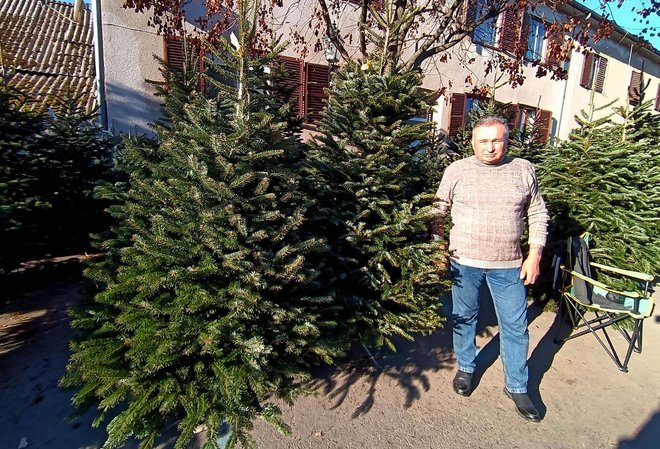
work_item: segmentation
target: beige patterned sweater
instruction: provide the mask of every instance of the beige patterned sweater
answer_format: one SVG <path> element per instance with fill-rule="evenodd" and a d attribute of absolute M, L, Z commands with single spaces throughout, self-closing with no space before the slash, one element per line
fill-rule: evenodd
<path fill-rule="evenodd" d="M 449 247 L 451 258 L 461 264 L 481 268 L 511 268 L 520 267 L 522 263 L 520 240 L 526 216 L 529 228 L 529 243 L 544 246 L 546 242 L 548 216 L 544 202 L 540 194 L 533 165 L 524 159 L 506 157 L 499 165 L 482 164 L 473 156 L 452 163 L 445 171 L 434 201 L 434 209 L 440 216 L 435 228 L 443 226 L 442 219 L 450 209 L 453 227 L 450 232 Z"/>

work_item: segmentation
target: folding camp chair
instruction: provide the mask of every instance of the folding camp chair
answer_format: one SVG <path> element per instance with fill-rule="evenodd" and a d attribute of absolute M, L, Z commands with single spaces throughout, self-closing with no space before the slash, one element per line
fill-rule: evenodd
<path fill-rule="evenodd" d="M 555 256 L 553 263 L 555 270 L 555 286 L 559 277 L 563 283 L 559 289 L 562 298 L 559 307 L 559 316 L 568 315 L 574 331 L 579 331 L 559 341 L 559 324 L 555 331 L 555 343 L 559 343 L 591 333 L 596 339 L 621 371 L 627 372 L 630 358 L 633 351 L 642 353 L 643 320 L 653 314 L 654 302 L 649 289 L 653 275 L 620 269 L 592 262 L 590 258 L 589 245 L 592 239 L 588 232 L 579 237 L 568 239 L 565 258 Z M 625 291 L 618 291 L 595 279 L 596 270 L 614 276 L 631 280 L 640 287 L 641 292 Z M 625 357 L 622 362 L 607 331 L 612 326 L 624 337 L 627 344 Z M 622 320 L 632 319 L 632 330 L 628 330 Z"/>

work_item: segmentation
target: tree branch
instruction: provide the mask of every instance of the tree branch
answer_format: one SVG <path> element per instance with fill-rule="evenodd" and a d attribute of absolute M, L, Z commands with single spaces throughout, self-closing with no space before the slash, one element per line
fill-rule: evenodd
<path fill-rule="evenodd" d="M 321 14 L 324 21 L 326 25 L 326 33 L 332 42 L 337 48 L 342 58 L 346 59 L 350 59 L 349 55 L 340 38 L 335 33 L 333 28 L 332 19 L 329 12 L 327 4 L 325 0 L 317 0 L 321 10 Z"/>

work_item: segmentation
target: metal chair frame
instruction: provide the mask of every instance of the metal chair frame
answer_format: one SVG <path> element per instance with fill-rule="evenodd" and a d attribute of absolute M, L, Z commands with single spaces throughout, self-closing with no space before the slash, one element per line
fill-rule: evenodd
<path fill-rule="evenodd" d="M 589 262 L 590 266 L 644 282 L 643 293 L 623 292 L 615 290 L 604 284 L 571 269 L 555 260 L 561 270 L 563 282 L 560 288 L 561 296 L 558 313 L 560 317 L 567 315 L 574 331 L 579 331 L 559 340 L 560 323 L 555 329 L 554 343 L 558 344 L 591 333 L 596 339 L 618 368 L 623 372 L 628 372 L 628 365 L 633 352 L 641 353 L 643 338 L 643 320 L 652 314 L 653 304 L 649 291 L 653 276 L 643 273 L 634 272 L 611 267 L 593 262 Z M 605 289 L 610 292 L 624 295 L 635 300 L 635 311 L 622 311 L 607 309 L 594 304 L 587 304 L 571 293 L 574 278 L 578 278 L 593 286 Z M 627 343 L 625 356 L 622 360 L 611 339 L 607 327 L 631 317 L 634 321 L 632 332 L 619 326 L 614 326 Z M 641 299 L 651 301 L 651 308 L 648 314 L 640 314 L 637 308 Z M 596 317 L 589 319 L 588 313 L 593 313 Z"/>

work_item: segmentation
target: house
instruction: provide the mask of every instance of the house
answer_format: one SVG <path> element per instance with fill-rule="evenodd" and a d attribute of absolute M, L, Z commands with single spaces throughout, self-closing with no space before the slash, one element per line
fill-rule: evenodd
<path fill-rule="evenodd" d="M 74 20 L 74 7 L 70 4 L 48 0 L 0 0 L 0 42 L 2 74 L 11 86 L 19 89 L 34 99 L 31 108 L 47 108 L 56 96 L 68 91 L 80 99 L 80 105 L 89 112 L 94 110 L 97 98 L 92 21 L 91 11 L 87 8 L 83 9 L 79 20 Z"/>
<path fill-rule="evenodd" d="M 618 105 L 635 103 L 655 97 L 655 109 L 660 110 L 660 54 L 657 49 L 644 47 L 639 40 L 615 25 L 612 36 L 591 45 L 593 51 L 586 54 L 573 50 L 567 63 L 565 79 L 537 78 L 533 61 L 547 58 L 547 40 L 544 28 L 559 17 L 589 17 L 596 27 L 601 17 L 577 3 L 570 3 L 555 11 L 540 7 L 517 18 L 512 15 L 503 14 L 484 23 L 459 45 L 449 50 L 453 57 L 430 60 L 423 66 L 425 76 L 423 88 L 440 93 L 430 115 L 439 129 L 451 136 L 466 122 L 468 111 L 484 98 L 473 94 L 474 87 L 480 85 L 498 86 L 490 92 L 498 102 L 509 104 L 512 114 L 512 125 L 522 129 L 539 119 L 546 140 L 554 137 L 565 138 L 576 125 L 574 117 L 591 102 L 598 106 L 614 101 Z M 158 100 L 150 94 L 154 88 L 145 81 L 161 79 L 153 54 L 175 63 L 181 60 L 182 42 L 160 36 L 147 25 L 147 15 L 122 8 L 123 0 L 103 1 L 100 14 L 103 39 L 104 87 L 108 124 L 111 129 L 122 132 L 149 132 L 149 126 L 160 114 Z M 330 67 L 321 51 L 311 51 L 302 59 L 297 44 L 285 49 L 282 59 L 290 75 L 289 82 L 294 89 L 294 104 L 301 115 L 306 115 L 310 126 L 322 115 L 326 88 L 330 79 Z M 497 72 L 485 73 L 483 64 L 495 54 L 508 52 L 507 41 L 512 32 L 528 43 L 522 74 L 525 79 L 523 84 L 514 88 L 497 80 Z M 286 38 L 296 32 L 299 42 L 312 42 L 316 40 L 315 30 L 308 26 L 316 0 L 286 1 L 274 16 L 273 29 Z M 359 6 L 348 0 L 337 16 L 337 25 L 343 35 L 355 27 Z M 357 52 L 357 42 L 347 46 L 351 55 Z M 202 0 L 194 0 L 189 6 L 199 8 Z M 465 0 L 477 4 L 485 0 Z M 642 92 L 642 84 L 648 87 Z"/>

